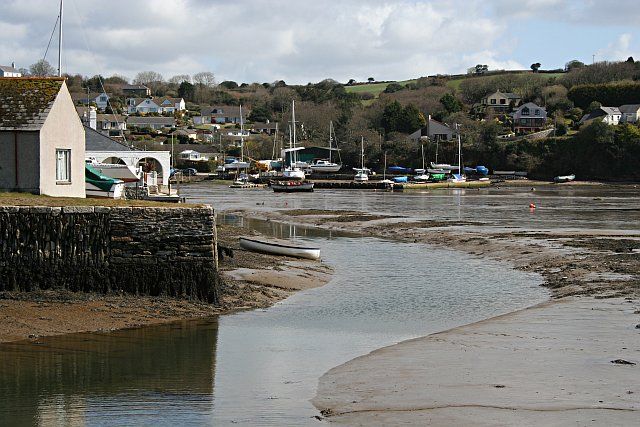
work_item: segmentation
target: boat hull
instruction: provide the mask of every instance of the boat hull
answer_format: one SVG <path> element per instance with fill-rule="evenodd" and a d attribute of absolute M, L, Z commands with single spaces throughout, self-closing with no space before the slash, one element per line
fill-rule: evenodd
<path fill-rule="evenodd" d="M 559 183 L 563 183 L 570 182 L 575 180 L 575 175 L 569 175 L 567 176 L 557 176 L 554 178 L 554 182 Z"/>
<path fill-rule="evenodd" d="M 240 247 L 247 250 L 264 253 L 316 260 L 320 258 L 320 248 L 303 247 L 272 242 L 240 237 Z"/>
<path fill-rule="evenodd" d="M 338 164 L 335 164 L 331 165 L 311 165 L 310 168 L 313 172 L 318 173 L 334 173 L 340 171 L 341 167 L 342 166 Z"/>
<path fill-rule="evenodd" d="M 125 195 L 124 192 L 124 182 L 114 183 L 108 190 L 104 190 L 90 183 L 85 182 L 85 191 L 86 197 L 91 198 L 116 199 L 123 199 Z"/>
<path fill-rule="evenodd" d="M 292 193 L 295 192 L 312 192 L 315 185 L 311 182 L 293 181 L 272 181 L 271 186 L 274 192 Z"/>

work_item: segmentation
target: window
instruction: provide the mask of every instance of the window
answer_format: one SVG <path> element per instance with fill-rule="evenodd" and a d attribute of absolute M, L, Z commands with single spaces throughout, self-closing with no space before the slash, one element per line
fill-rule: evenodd
<path fill-rule="evenodd" d="M 105 102 L 107 101 L 107 97 L 105 96 L 101 96 L 100 99 L 101 102 Z"/>
<path fill-rule="evenodd" d="M 530 112 L 529 108 L 527 107 L 526 107 L 522 109 L 521 114 L 524 116 L 529 116 Z"/>
<path fill-rule="evenodd" d="M 490 102 L 492 104 L 496 104 L 496 99 L 491 99 Z"/>
<path fill-rule="evenodd" d="M 538 116 L 540 115 L 540 110 L 538 109 L 535 110 L 535 115 Z"/>
<path fill-rule="evenodd" d="M 505 105 L 506 104 L 506 100 L 504 99 L 500 99 L 500 103 L 501 105 Z"/>
<path fill-rule="evenodd" d="M 67 149 L 56 149 L 56 182 L 71 182 L 71 164 L 70 160 L 71 154 L 71 150 Z"/>

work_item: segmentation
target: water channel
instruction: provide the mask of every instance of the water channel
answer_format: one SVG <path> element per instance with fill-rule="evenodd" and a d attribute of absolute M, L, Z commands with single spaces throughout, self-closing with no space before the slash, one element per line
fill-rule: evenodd
<path fill-rule="evenodd" d="M 107 333 L 76 334 L 0 345 L 0 425 L 320 425 L 315 408 L 308 402 L 315 393 L 318 378 L 330 368 L 380 347 L 532 305 L 547 298 L 538 275 L 513 270 L 504 264 L 429 245 L 407 244 L 367 237 L 353 237 L 317 230 L 221 216 L 221 220 L 228 221 L 281 237 L 310 242 L 322 248 L 323 261 L 335 269 L 332 281 L 323 287 L 301 292 L 269 309 L 244 312 L 207 320 L 178 322 L 168 325 Z M 345 209 L 389 213 L 444 219 L 473 218 L 489 225 L 523 228 L 566 228 L 559 207 L 574 206 L 576 226 L 633 230 L 628 221 L 638 217 L 638 200 L 624 193 L 550 194 L 539 196 L 549 208 L 533 215 L 521 206 L 531 198 L 527 190 L 513 194 L 445 192 L 433 194 L 390 194 L 352 191 L 280 197 L 265 191 L 231 191 L 225 187 L 204 183 L 187 188 L 186 193 L 193 200 L 211 203 L 219 210 L 292 208 Z"/>

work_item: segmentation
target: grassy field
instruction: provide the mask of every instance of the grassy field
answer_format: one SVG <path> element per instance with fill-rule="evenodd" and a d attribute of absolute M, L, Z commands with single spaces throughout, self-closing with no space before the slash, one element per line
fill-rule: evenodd
<path fill-rule="evenodd" d="M 447 81 L 447 86 L 457 91 L 460 89 L 460 84 L 468 78 L 481 79 L 485 79 L 493 77 L 500 75 L 498 74 L 495 75 L 490 75 L 479 77 L 465 77 L 451 80 Z M 545 78 L 550 79 L 555 77 L 559 77 L 563 75 L 563 73 L 541 73 L 537 75 L 544 77 Z"/>
<path fill-rule="evenodd" d="M 54 207 L 77 206 L 93 206 L 116 207 L 154 207 L 173 208 L 196 207 L 202 205 L 188 204 L 167 203 L 141 200 L 121 200 L 107 199 L 85 198 L 76 198 L 54 197 L 24 193 L 0 192 L 0 206 L 41 206 Z"/>
<path fill-rule="evenodd" d="M 350 86 L 345 86 L 346 92 L 351 93 L 369 93 L 373 94 L 376 98 L 383 92 L 390 83 L 397 83 L 404 86 L 410 83 L 413 83 L 417 80 L 413 79 L 415 80 L 410 80 L 394 82 L 376 83 L 358 85 Z"/>

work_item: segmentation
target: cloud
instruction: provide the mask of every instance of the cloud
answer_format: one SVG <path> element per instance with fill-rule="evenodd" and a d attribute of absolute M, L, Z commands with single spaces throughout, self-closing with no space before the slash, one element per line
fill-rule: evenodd
<path fill-rule="evenodd" d="M 192 74 L 206 70 L 213 71 L 219 81 L 226 79 L 242 82 L 271 82 L 282 78 L 289 83 L 305 83 L 331 78 L 343 81 L 353 78 L 361 80 L 373 75 L 376 79 L 402 79 L 440 73 L 460 73 L 476 63 L 488 64 L 493 68 L 522 68 L 513 57 L 518 51 L 519 44 L 514 20 L 543 16 L 550 10 L 571 14 L 577 8 L 562 0 L 482 1 L 452 0 L 343 0 L 339 2 L 327 0 L 270 0 L 137 0 L 110 0 L 107 7 L 98 6 L 96 1 L 68 0 L 65 4 L 65 70 L 72 73 L 134 76 L 138 71 L 155 70 L 168 78 L 176 74 Z M 49 0 L 4 0 L 0 23 L 3 37 L 0 41 L 0 63 L 15 60 L 26 67 L 42 57 L 57 15 L 57 2 Z M 52 49 L 48 58 L 55 63 L 56 50 Z M 588 0 L 584 7 L 602 7 Z"/>
<path fill-rule="evenodd" d="M 633 52 L 632 43 L 632 35 L 629 33 L 624 33 L 619 36 L 617 40 L 608 44 L 607 48 L 599 49 L 596 53 L 596 60 L 601 61 L 601 60 L 618 61 L 625 60 L 631 56 L 638 57 L 638 51 Z"/>

